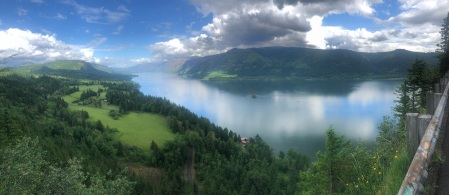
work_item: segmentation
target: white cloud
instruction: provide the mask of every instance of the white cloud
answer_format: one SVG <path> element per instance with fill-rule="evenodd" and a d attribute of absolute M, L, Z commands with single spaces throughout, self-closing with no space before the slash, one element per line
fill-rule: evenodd
<path fill-rule="evenodd" d="M 48 30 L 44 28 L 42 28 L 41 31 L 42 32 L 45 34 L 50 35 L 51 34 L 53 36 L 57 36 L 55 34 Z"/>
<path fill-rule="evenodd" d="M 189 0 L 204 16 L 213 15 L 211 22 L 202 27 L 201 32 L 197 33 L 192 37 L 183 38 L 179 37 L 150 45 L 149 48 L 156 57 L 166 56 L 201 56 L 223 52 L 230 48 L 240 48 L 274 46 L 284 46 L 305 47 L 327 49 L 346 49 L 367 52 L 390 51 L 396 49 L 405 49 L 415 51 L 426 52 L 435 51 L 435 45 L 438 41 L 439 26 L 446 14 L 449 1 L 445 0 L 399 0 L 403 12 L 384 21 L 376 17 L 378 13 L 386 10 L 374 10 L 374 4 L 389 4 L 381 0 L 243 0 L 211 1 L 207 0 Z M 323 26 L 323 19 L 333 14 L 341 14 L 344 13 L 367 18 L 378 23 L 379 27 L 371 29 L 361 27 L 357 29 L 349 29 L 339 26 Z M 188 27 L 189 33 L 192 28 Z"/>
<path fill-rule="evenodd" d="M 124 28 L 124 26 L 122 25 L 119 26 L 115 29 L 117 30 L 112 33 L 113 35 L 117 35 L 121 34 L 121 33 Z"/>
<path fill-rule="evenodd" d="M 182 40 L 175 38 L 165 42 L 160 42 L 153 44 L 148 47 L 153 54 L 156 60 L 164 60 L 168 58 L 174 57 L 176 58 L 180 57 L 201 56 L 210 55 L 225 52 L 228 48 L 222 48 L 222 46 L 216 45 L 219 41 L 205 34 L 201 34 L 201 35 Z"/>
<path fill-rule="evenodd" d="M 183 55 L 187 54 L 187 50 L 184 48 L 184 44 L 178 39 L 177 38 L 164 42 L 159 42 L 149 46 L 151 51 L 152 51 L 157 55 L 154 57 L 164 57 L 162 56 L 157 56 L 160 55 L 164 55 L 168 56 L 177 55 Z"/>
<path fill-rule="evenodd" d="M 131 61 L 135 64 L 141 64 L 154 62 L 154 58 L 139 58 L 137 59 L 132 59 Z"/>
<path fill-rule="evenodd" d="M 322 26 L 322 20 L 323 18 L 318 16 L 314 16 L 308 20 L 310 22 L 311 26 L 311 31 L 308 32 L 306 37 L 306 41 L 310 44 L 315 45 L 317 48 L 324 49 L 326 48 L 326 42 L 324 39 L 324 34 Z"/>
<path fill-rule="evenodd" d="M 117 11 L 112 11 L 103 7 L 96 8 L 92 7 L 90 7 L 79 4 L 74 0 L 64 0 L 63 3 L 73 6 L 80 17 L 84 19 L 86 22 L 91 23 L 113 23 L 120 22 L 124 20 L 128 17 L 130 16 L 130 11 L 123 5 L 118 6 L 116 10 Z"/>
<path fill-rule="evenodd" d="M 83 55 L 83 58 L 86 59 L 91 59 L 93 58 L 94 50 L 91 48 L 87 48 L 83 49 L 80 49 L 80 51 Z"/>
<path fill-rule="evenodd" d="M 445 0 L 410 0 L 406 1 L 404 0 L 400 0 L 401 6 L 403 12 L 396 16 L 391 17 L 386 21 L 391 22 L 397 22 L 401 23 L 405 25 L 419 25 L 426 24 L 441 25 L 443 18 L 445 18 L 448 11 L 449 1 Z"/>
<path fill-rule="evenodd" d="M 22 16 L 26 16 L 27 15 L 29 11 L 25 9 L 19 7 L 18 9 L 17 7 L 17 14 L 22 17 Z"/>
<path fill-rule="evenodd" d="M 38 33 L 34 33 L 28 30 L 23 30 L 15 28 L 11 28 L 7 30 L 0 30 L 0 51 L 0 59 L 6 58 L 12 55 L 16 55 L 14 57 L 8 59 L 7 64 L 14 65 L 18 65 L 26 63 L 40 63 L 57 60 L 68 59 L 79 59 L 89 61 L 94 61 L 94 50 L 91 48 L 87 48 L 83 46 L 66 44 L 60 40 L 56 39 L 55 35 L 45 35 Z"/>
<path fill-rule="evenodd" d="M 55 15 L 55 19 L 62 20 L 66 20 L 64 19 L 68 18 L 60 13 L 58 13 Z"/>
<path fill-rule="evenodd" d="M 165 42 L 160 42 L 149 46 L 150 50 L 157 56 L 192 55 L 201 56 L 223 52 L 230 48 L 241 48 L 271 46 L 288 46 L 322 48 L 326 47 L 325 35 L 320 32 L 322 23 L 322 18 L 328 14 L 333 13 L 343 13 L 345 12 L 372 18 L 375 11 L 371 6 L 375 3 L 380 3 L 382 0 L 337 0 L 333 1 L 321 0 L 314 1 L 308 0 L 236 0 L 220 1 L 198 0 L 189 0 L 197 9 L 197 10 L 205 15 L 212 14 L 213 18 L 210 23 L 202 27 L 202 34 L 194 37 L 186 38 L 175 38 Z M 173 50 L 173 43 L 177 42 L 180 47 Z"/>
<path fill-rule="evenodd" d="M 105 41 L 106 43 L 108 39 L 99 34 L 95 34 L 94 37 L 95 38 L 86 45 L 88 45 L 92 47 L 99 46 L 105 43 Z"/>
<path fill-rule="evenodd" d="M 400 30 L 395 28 L 379 30 L 380 31 L 370 31 L 364 28 L 361 28 L 353 30 L 349 30 L 339 27 L 333 27 L 325 26 L 320 28 L 322 31 L 322 38 L 316 37 L 319 40 L 324 40 L 326 43 L 326 48 L 337 49 L 348 49 L 357 51 L 368 52 L 390 51 L 396 49 L 405 49 L 413 51 L 428 52 L 435 51 L 435 41 L 439 39 L 438 28 L 430 25 L 425 25 L 425 30 L 412 28 L 404 28 Z"/>
<path fill-rule="evenodd" d="M 31 0 L 31 2 L 36 3 L 43 3 L 45 1 L 41 0 Z"/>

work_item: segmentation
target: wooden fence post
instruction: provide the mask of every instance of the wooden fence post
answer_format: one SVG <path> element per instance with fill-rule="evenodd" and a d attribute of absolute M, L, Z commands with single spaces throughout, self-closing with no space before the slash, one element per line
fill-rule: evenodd
<path fill-rule="evenodd" d="M 407 133 L 408 149 L 410 155 L 413 156 L 415 153 L 419 145 L 418 137 L 417 124 L 418 113 L 407 113 L 406 116 L 406 129 Z"/>
<path fill-rule="evenodd" d="M 424 114 L 420 114 L 418 117 L 418 146 L 421 141 L 430 122 L 432 115 Z"/>
<path fill-rule="evenodd" d="M 445 88 L 447 83 L 446 84 L 446 79 L 445 78 L 441 78 L 440 81 L 441 88 L 439 89 L 442 90 L 438 93 L 442 93 L 443 92 Z"/>
<path fill-rule="evenodd" d="M 442 95 L 442 93 L 434 93 L 434 96 L 433 101 L 434 99 L 433 110 L 435 111 L 441 99 Z"/>
<path fill-rule="evenodd" d="M 435 84 L 435 93 L 441 93 L 441 87 L 439 83 Z"/>
<path fill-rule="evenodd" d="M 434 96 L 432 91 L 428 91 L 426 94 L 426 113 L 432 115 L 434 114 L 434 99 L 433 101 Z"/>

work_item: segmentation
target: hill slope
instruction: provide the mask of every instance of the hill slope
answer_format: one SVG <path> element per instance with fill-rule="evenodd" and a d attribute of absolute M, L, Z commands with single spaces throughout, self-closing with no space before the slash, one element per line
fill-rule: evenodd
<path fill-rule="evenodd" d="M 66 76 L 67 77 L 82 79 L 108 79 L 127 80 L 132 79 L 130 75 L 116 73 L 107 67 L 102 65 L 87 62 L 78 60 L 60 60 L 62 61 L 57 61 L 39 65 L 32 65 L 18 68 L 19 70 L 32 73 L 52 75 Z"/>
<path fill-rule="evenodd" d="M 175 59 L 170 59 L 165 61 L 155 62 L 145 63 L 136 65 L 131 67 L 123 68 L 118 68 L 117 70 L 121 71 L 130 72 L 151 72 L 155 71 L 162 72 L 178 72 L 181 67 L 188 59 L 186 58 L 173 58 Z"/>
<path fill-rule="evenodd" d="M 226 77 L 247 79 L 256 78 L 361 78 L 394 77 L 405 75 L 408 67 L 418 58 L 435 65 L 437 61 L 435 53 L 425 53 L 413 52 L 405 50 L 396 50 L 389 52 L 367 53 L 358 52 L 347 50 L 325 50 L 302 48 L 268 47 L 267 48 L 233 49 L 225 53 L 221 54 L 191 59 L 185 62 L 178 73 L 191 78 L 203 79 L 224 78 Z"/>

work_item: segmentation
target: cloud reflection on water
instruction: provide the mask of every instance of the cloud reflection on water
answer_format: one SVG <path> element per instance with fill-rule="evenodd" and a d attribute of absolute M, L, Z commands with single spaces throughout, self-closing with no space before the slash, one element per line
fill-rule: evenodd
<path fill-rule="evenodd" d="M 377 134 L 377 127 L 383 116 L 391 113 L 390 109 L 393 105 L 395 87 L 401 82 L 397 81 L 357 81 L 353 82 L 343 81 L 328 82 L 318 81 L 274 83 L 260 82 L 254 82 L 244 83 L 240 82 L 212 84 L 196 80 L 183 79 L 175 76 L 156 73 L 143 73 L 138 77 L 133 79 L 142 86 L 141 91 L 149 95 L 164 97 L 195 112 L 198 116 L 203 116 L 220 126 L 225 127 L 244 136 L 252 136 L 259 134 L 276 150 L 286 150 L 290 148 L 295 148 L 302 152 L 313 154 L 324 145 L 311 143 L 324 143 L 324 132 L 332 125 L 336 131 L 351 139 L 361 139 L 370 141 L 374 140 Z M 252 92 L 259 92 L 256 98 L 251 98 Z"/>

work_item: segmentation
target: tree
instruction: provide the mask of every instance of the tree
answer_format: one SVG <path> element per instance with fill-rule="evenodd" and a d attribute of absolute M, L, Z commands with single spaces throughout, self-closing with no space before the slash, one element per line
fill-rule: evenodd
<path fill-rule="evenodd" d="M 440 74 L 444 74 L 449 71 L 449 11 L 448 14 L 443 20 L 442 28 L 441 28 L 440 32 L 441 38 L 441 42 L 436 46 L 438 47 L 436 52 L 439 54 L 439 64 Z"/>
<path fill-rule="evenodd" d="M 299 190 L 306 194 L 324 194 L 343 193 L 345 189 L 344 188 L 347 177 L 345 174 L 350 173 L 347 161 L 350 147 L 350 141 L 344 141 L 343 136 L 337 136 L 337 135 L 331 126 L 326 132 L 326 140 L 324 153 L 318 152 L 317 155 L 317 161 L 313 163 L 313 167 L 304 172 L 300 172 L 300 181 L 298 184 Z"/>
<path fill-rule="evenodd" d="M 397 97 L 397 100 L 395 100 L 396 106 L 392 109 L 396 112 L 395 115 L 397 117 L 402 121 L 405 121 L 405 117 L 406 113 L 410 110 L 411 106 L 411 101 L 410 97 L 408 93 L 409 91 L 408 87 L 404 81 L 396 91 L 395 93 Z"/>
<path fill-rule="evenodd" d="M 11 145 L 0 152 L 2 157 L 0 167 L 0 194 L 129 194 L 134 184 L 121 174 L 113 176 L 111 172 L 107 175 L 109 179 L 101 175 L 95 174 L 88 177 L 82 170 L 81 162 L 76 159 L 68 160 L 68 166 L 64 167 L 49 163 L 45 158 L 45 152 L 38 145 L 38 139 L 25 137 L 18 140 L 15 145 Z M 91 185 L 86 185 L 87 182 Z"/>
<path fill-rule="evenodd" d="M 414 112 L 418 112 L 420 107 L 424 107 L 426 102 L 425 103 L 425 98 L 427 91 L 431 90 L 433 83 L 435 83 L 436 78 L 438 78 L 436 74 L 434 74 L 434 70 L 431 69 L 428 64 L 423 61 L 417 58 L 412 65 L 408 70 L 408 74 L 405 81 L 406 88 L 410 97 L 410 111 Z"/>

